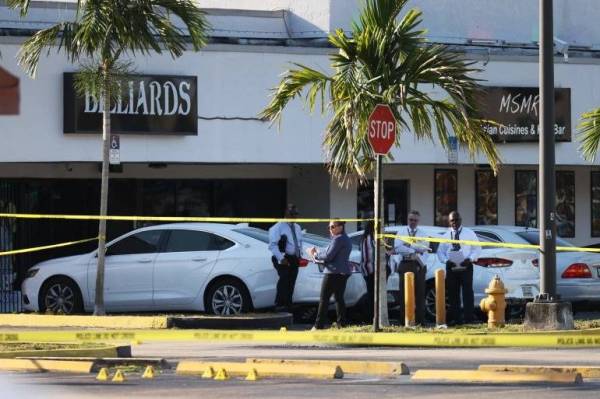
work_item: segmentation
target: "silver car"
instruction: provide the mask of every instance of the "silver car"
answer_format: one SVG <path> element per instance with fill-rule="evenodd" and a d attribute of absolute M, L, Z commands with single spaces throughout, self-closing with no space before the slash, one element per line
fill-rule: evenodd
<path fill-rule="evenodd" d="M 600 254 L 574 251 L 557 251 L 556 259 L 557 269 L 557 293 L 565 300 L 573 303 L 584 302 L 600 302 Z M 473 229 L 480 239 L 492 242 L 513 243 L 539 245 L 539 230 L 525 227 L 513 226 L 477 226 Z M 539 288 L 538 254 L 536 250 L 528 250 L 533 256 L 532 265 L 535 272 L 531 282 L 537 292 Z M 572 244 L 557 236 L 557 246 L 573 247 Z"/>

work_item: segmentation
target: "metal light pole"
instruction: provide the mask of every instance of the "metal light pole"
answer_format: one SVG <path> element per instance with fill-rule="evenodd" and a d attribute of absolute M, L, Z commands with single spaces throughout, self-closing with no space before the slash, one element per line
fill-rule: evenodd
<path fill-rule="evenodd" d="M 524 324 L 525 329 L 550 330 L 565 330 L 574 329 L 574 324 L 571 303 L 559 301 L 556 288 L 556 230 L 555 207 L 555 184 L 554 105 L 554 85 L 553 62 L 554 53 L 553 22 L 553 0 L 539 0 L 540 12 L 540 53 L 539 60 L 540 90 L 539 145 L 539 198 L 540 258 L 540 292 L 533 302 L 527 303 Z"/>
<path fill-rule="evenodd" d="M 383 230 L 381 225 L 382 215 L 383 192 L 381 171 L 382 167 L 382 155 L 378 154 L 376 156 L 376 173 L 374 185 L 374 233 L 375 237 L 374 270 L 374 308 L 373 329 L 376 333 L 381 330 L 380 325 L 380 291 L 382 287 L 379 282 L 381 271 L 380 263 L 381 257 L 381 241 L 380 237 Z"/>
<path fill-rule="evenodd" d="M 553 0 L 540 0 L 540 53 L 539 57 L 540 91 L 540 110 L 539 155 L 540 159 L 539 168 L 539 187 L 540 197 L 539 201 L 540 235 L 540 292 L 537 301 L 554 301 L 558 299 L 556 293 L 556 250 L 555 189 L 555 166 L 554 111 L 554 81 L 553 58 L 554 53 L 553 24 Z"/>

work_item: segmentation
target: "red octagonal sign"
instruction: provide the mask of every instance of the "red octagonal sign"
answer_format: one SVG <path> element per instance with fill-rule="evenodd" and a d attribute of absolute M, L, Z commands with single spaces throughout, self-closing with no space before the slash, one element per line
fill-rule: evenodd
<path fill-rule="evenodd" d="M 368 140 L 376 154 L 386 155 L 395 141 L 396 133 L 396 120 L 389 106 L 385 104 L 377 104 L 368 119 Z"/>

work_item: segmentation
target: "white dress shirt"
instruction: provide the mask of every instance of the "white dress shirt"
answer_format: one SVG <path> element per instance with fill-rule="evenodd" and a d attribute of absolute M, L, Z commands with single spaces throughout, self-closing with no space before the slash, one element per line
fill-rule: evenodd
<path fill-rule="evenodd" d="M 421 248 L 416 248 L 412 247 L 410 242 L 406 242 L 401 239 L 397 237 L 394 241 L 394 248 L 393 253 L 401 255 L 403 257 L 414 254 L 418 256 L 423 264 L 426 264 L 429 253 Z M 408 225 L 398 230 L 397 236 L 399 236 L 429 237 L 423 230 L 417 227 L 413 232 Z M 429 248 L 429 241 L 416 241 L 415 243 L 420 247 L 424 247 Z"/>
<path fill-rule="evenodd" d="M 472 263 L 478 259 L 481 251 L 481 246 L 476 246 L 464 244 L 460 244 L 460 249 L 465 259 L 470 259 Z M 448 254 L 453 248 L 453 243 L 441 243 L 438 248 L 437 255 L 440 261 L 445 264 L 448 259 Z M 461 226 L 458 230 L 459 236 L 458 240 L 475 241 L 479 242 L 479 240 L 475 233 L 469 228 Z M 442 238 L 449 239 L 456 239 L 456 230 L 449 228 Z"/>
<path fill-rule="evenodd" d="M 282 235 L 286 235 L 287 239 L 285 250 L 285 254 L 292 255 L 302 256 L 302 251 L 303 247 L 302 242 L 302 231 L 300 227 L 297 223 L 282 222 L 278 222 L 269 229 L 269 249 L 278 261 L 279 262 L 283 261 L 284 255 L 278 248 L 278 243 Z M 294 226 L 298 248 L 296 253 L 296 249 L 291 226 Z"/>

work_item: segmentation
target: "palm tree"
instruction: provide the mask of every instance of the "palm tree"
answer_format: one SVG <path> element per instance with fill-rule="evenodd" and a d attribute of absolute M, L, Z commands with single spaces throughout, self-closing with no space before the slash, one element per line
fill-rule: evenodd
<path fill-rule="evenodd" d="M 578 127 L 579 133 L 578 138 L 580 142 L 580 151 L 585 159 L 593 162 L 600 147 L 600 108 L 596 108 L 582 115 L 580 123 Z"/>
<path fill-rule="evenodd" d="M 329 36 L 329 43 L 336 51 L 330 58 L 333 75 L 299 64 L 285 72 L 270 101 L 260 116 L 273 121 L 280 121 L 284 109 L 291 100 L 304 95 L 310 113 L 320 100 L 322 112 L 331 112 L 332 116 L 327 126 L 323 143 L 330 173 L 343 185 L 355 180 L 364 181 L 373 167 L 375 157 L 367 139 L 367 120 L 375 105 L 379 103 L 389 104 L 398 122 L 397 145 L 403 133 L 411 132 L 419 139 L 438 140 L 444 147 L 448 147 L 450 132 L 454 132 L 457 139 L 473 157 L 479 150 L 486 155 L 495 171 L 500 161 L 495 145 L 482 128 L 482 121 L 476 118 L 476 100 L 481 88 L 473 75 L 478 69 L 444 46 L 427 43 L 424 30 L 417 28 L 421 22 L 421 11 L 411 8 L 403 17 L 399 18 L 408 0 L 366 0 L 358 21 L 353 23 L 350 36 L 340 29 Z M 387 297 L 382 289 L 381 304 L 385 307 Z"/>
<path fill-rule="evenodd" d="M 110 121 L 111 103 L 120 95 L 119 86 L 124 77 L 132 71 L 130 62 L 120 61 L 126 56 L 148 55 L 152 52 L 159 53 L 167 52 L 174 58 L 181 57 L 190 41 L 193 50 L 197 51 L 207 43 L 206 31 L 208 27 L 204 12 L 196 6 L 192 0 L 78 0 L 74 21 L 63 22 L 37 32 L 24 43 L 18 55 L 19 63 L 30 76 L 35 77 L 40 57 L 45 50 L 49 52 L 52 46 L 59 52 L 63 51 L 71 63 L 79 64 L 82 68 L 75 78 L 75 89 L 82 96 L 86 91 L 102 101 L 103 106 L 102 169 L 100 207 L 100 217 L 107 216 Z M 106 220 L 101 219 L 99 223 L 98 256 L 94 315 L 104 315 L 104 270 L 106 235 Z M 9 6 L 20 9 L 23 16 L 27 13 L 30 0 L 8 0 Z M 177 25 L 173 18 L 178 18 L 185 26 L 186 30 Z"/>

